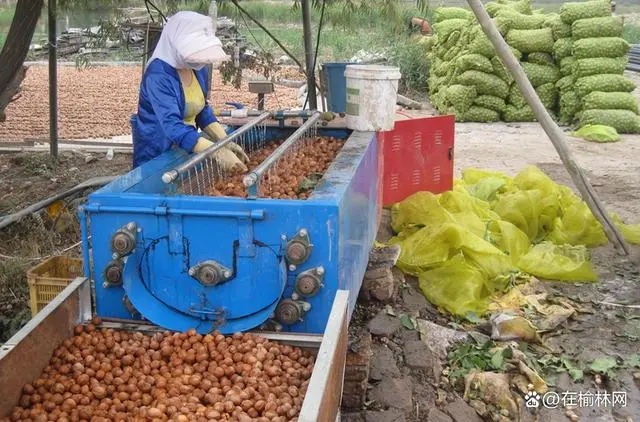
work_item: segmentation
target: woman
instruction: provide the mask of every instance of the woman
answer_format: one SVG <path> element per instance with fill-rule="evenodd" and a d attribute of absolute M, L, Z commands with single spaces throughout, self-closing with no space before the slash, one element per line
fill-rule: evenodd
<path fill-rule="evenodd" d="M 186 151 L 200 153 L 214 144 L 211 140 L 219 141 L 226 137 L 226 132 L 217 120 L 207 102 L 205 89 L 208 78 L 207 64 L 217 64 L 229 59 L 222 49 L 221 42 L 215 37 L 211 18 L 192 12 L 179 12 L 170 18 L 164 28 L 153 55 L 147 64 L 141 83 L 139 98 L 138 113 L 132 117 L 133 147 L 133 164 L 134 168 L 156 157 L 176 145 Z M 230 143 L 216 153 L 215 158 L 222 169 L 228 171 L 247 171 L 248 158 L 240 146 Z"/>

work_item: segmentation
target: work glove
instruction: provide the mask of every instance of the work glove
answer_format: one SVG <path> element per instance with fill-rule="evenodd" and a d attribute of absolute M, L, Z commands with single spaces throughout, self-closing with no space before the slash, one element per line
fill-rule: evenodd
<path fill-rule="evenodd" d="M 226 172 L 234 172 L 239 171 L 244 173 L 248 171 L 247 167 L 234 153 L 230 148 L 223 147 L 214 154 L 214 158 L 220 169 Z M 212 142 L 202 137 L 198 139 L 198 140 L 194 148 L 194 153 L 199 153 L 204 151 L 215 144 Z"/>
<path fill-rule="evenodd" d="M 228 136 L 221 124 L 217 122 L 214 122 L 206 127 L 204 130 L 207 138 L 213 141 L 220 141 L 224 140 Z M 237 143 L 230 142 L 224 146 L 231 150 L 245 165 L 249 164 L 249 158 L 242 148 Z"/>

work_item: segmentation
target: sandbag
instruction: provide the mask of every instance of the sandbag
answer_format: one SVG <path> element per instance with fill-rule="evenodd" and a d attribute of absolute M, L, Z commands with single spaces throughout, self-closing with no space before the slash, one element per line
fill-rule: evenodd
<path fill-rule="evenodd" d="M 614 127 L 602 125 L 593 125 L 587 124 L 577 131 L 572 133 L 573 136 L 578 137 L 591 142 L 605 143 L 616 142 L 620 141 L 620 136 Z"/>
<path fill-rule="evenodd" d="M 617 132 L 623 134 L 629 134 L 640 133 L 640 116 L 629 110 L 584 110 L 581 115 L 578 128 L 581 128 L 588 124 L 597 125 L 603 125 L 610 126 L 616 129 Z"/>
<path fill-rule="evenodd" d="M 575 60 L 572 66 L 572 71 L 576 78 L 600 74 L 614 74 L 621 75 L 624 73 L 628 60 L 628 56 L 613 58 L 590 58 Z"/>
<path fill-rule="evenodd" d="M 447 20 L 456 19 L 462 19 L 469 20 L 474 18 L 473 11 L 459 7 L 440 7 L 435 9 L 433 13 L 436 24 L 437 23 Z"/>
<path fill-rule="evenodd" d="M 621 38 L 611 37 L 605 37 L 601 38 L 586 38 L 573 41 L 573 55 L 578 59 L 606 57 L 613 58 L 625 56 L 628 53 L 630 46 L 628 42 Z"/>
<path fill-rule="evenodd" d="M 580 108 L 580 100 L 575 91 L 568 91 L 560 95 L 560 99 L 559 118 L 560 122 L 564 124 L 571 124 Z"/>
<path fill-rule="evenodd" d="M 535 116 L 533 111 L 529 105 L 526 105 L 523 107 L 518 108 L 511 104 L 507 104 L 503 113 L 503 118 L 505 122 L 530 122 L 535 121 Z"/>
<path fill-rule="evenodd" d="M 573 66 L 576 61 L 576 57 L 570 56 L 565 58 L 560 61 L 560 70 L 561 76 L 568 76 L 573 74 Z"/>
<path fill-rule="evenodd" d="M 556 60 L 556 61 L 560 61 L 572 55 L 573 47 L 573 41 L 569 38 L 558 39 L 554 44 L 553 49 L 553 54 Z"/>
<path fill-rule="evenodd" d="M 480 122 L 485 123 L 492 122 L 496 122 L 500 120 L 500 116 L 499 112 L 486 108 L 478 106 L 473 105 L 464 113 L 456 114 L 456 121 L 461 122 Z"/>
<path fill-rule="evenodd" d="M 509 104 L 513 105 L 517 109 L 523 108 L 528 105 L 528 104 L 521 92 L 519 88 L 516 84 L 512 84 L 510 89 L 510 93 L 508 99 Z"/>
<path fill-rule="evenodd" d="M 462 45 L 458 45 L 456 46 L 451 48 L 447 50 L 447 52 L 442 56 L 445 61 L 453 61 L 462 51 L 464 47 Z"/>
<path fill-rule="evenodd" d="M 572 35 L 571 31 L 572 27 L 562 21 L 559 14 L 551 14 L 546 17 L 543 27 L 548 27 L 552 29 L 554 40 L 557 40 L 563 38 L 570 38 Z"/>
<path fill-rule="evenodd" d="M 558 98 L 558 92 L 555 87 L 554 83 L 548 83 L 540 86 L 536 88 L 536 92 L 544 106 L 550 111 L 555 110 L 556 103 Z"/>
<path fill-rule="evenodd" d="M 526 15 L 510 9 L 504 9 L 499 11 L 494 19 L 494 21 L 500 32 L 504 35 L 510 31 L 515 29 L 520 30 L 538 29 L 542 27 L 546 18 L 544 15 Z"/>
<path fill-rule="evenodd" d="M 502 112 L 506 105 L 505 100 L 499 97 L 491 95 L 480 95 L 473 100 L 473 104 L 481 107 L 493 110 L 498 112 Z"/>
<path fill-rule="evenodd" d="M 531 83 L 535 88 L 548 83 L 553 83 L 557 82 L 560 78 L 560 73 L 558 68 L 554 66 L 540 65 L 532 63 L 523 62 L 521 64 Z"/>
<path fill-rule="evenodd" d="M 504 99 L 508 96 L 509 91 L 509 87 L 505 82 L 495 75 L 472 70 L 462 73 L 457 79 L 457 83 L 470 86 L 475 86 L 478 94 L 481 95 L 485 94 L 490 95 L 494 95 Z"/>
<path fill-rule="evenodd" d="M 446 41 L 447 37 L 454 31 L 459 30 L 468 25 L 469 25 L 469 21 L 465 19 L 450 19 L 437 23 L 433 24 L 433 28 L 435 32 L 440 38 L 441 42 Z"/>
<path fill-rule="evenodd" d="M 457 84 L 449 86 L 445 90 L 445 99 L 460 113 L 465 113 L 471 106 L 474 100 L 477 96 L 476 88 L 472 86 L 459 85 Z"/>
<path fill-rule="evenodd" d="M 563 22 L 570 24 L 578 20 L 599 17 L 611 16 L 612 12 L 610 2 L 606 0 L 593 0 L 595 1 L 577 2 L 569 2 L 562 5 L 560 9 L 560 16 Z"/>
<path fill-rule="evenodd" d="M 582 98 L 582 108 L 585 110 L 595 109 L 608 110 L 628 110 L 638 114 L 639 110 L 637 101 L 633 94 L 625 92 L 606 92 L 594 91 Z"/>
<path fill-rule="evenodd" d="M 470 54 L 465 54 L 458 57 L 455 62 L 458 69 L 462 72 L 469 70 L 475 70 L 487 73 L 493 73 L 493 67 L 491 61 L 486 57 L 480 54 L 472 53 Z"/>
<path fill-rule="evenodd" d="M 461 36 L 462 31 L 460 30 L 456 30 L 452 32 L 451 32 L 447 38 L 446 36 L 446 40 L 443 44 L 445 49 L 451 49 L 457 46 Z"/>
<path fill-rule="evenodd" d="M 553 51 L 554 41 L 551 28 L 541 28 L 543 29 L 525 30 L 510 30 L 505 39 L 509 45 L 523 53 L 544 52 L 552 53 Z"/>
<path fill-rule="evenodd" d="M 579 20 L 573 22 L 571 29 L 572 29 L 572 37 L 576 40 L 586 38 L 611 37 L 623 37 L 623 19 L 619 16 L 608 16 L 606 17 L 602 17 Z"/>
<path fill-rule="evenodd" d="M 622 75 L 616 75 L 602 74 L 583 77 L 576 80 L 575 86 L 575 90 L 579 97 L 581 98 L 594 91 L 611 92 L 631 92 L 636 88 L 636 84 L 631 80 Z"/>
<path fill-rule="evenodd" d="M 551 54 L 543 52 L 535 52 L 527 55 L 526 61 L 530 63 L 555 66 L 555 62 Z"/>

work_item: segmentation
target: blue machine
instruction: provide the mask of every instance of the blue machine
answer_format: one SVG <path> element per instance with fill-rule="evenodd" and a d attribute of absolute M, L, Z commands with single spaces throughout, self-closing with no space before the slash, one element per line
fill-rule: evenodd
<path fill-rule="evenodd" d="M 375 133 L 314 129 L 321 135 L 347 139 L 337 157 L 307 200 L 217 197 L 187 194 L 162 180 L 164 174 L 193 158 L 179 149 L 172 150 L 141 166 L 90 195 L 87 203 L 80 213 L 83 236 L 85 274 L 95 281 L 96 315 L 106 319 L 133 320 L 143 319 L 171 330 L 196 328 L 200 334 L 218 330 L 225 334 L 261 327 L 269 330 L 323 334 L 336 291 L 341 288 L 350 291 L 349 315 L 353 311 L 377 228 L 376 216 L 378 165 Z M 262 127 L 259 141 L 289 135 L 294 129 Z"/>

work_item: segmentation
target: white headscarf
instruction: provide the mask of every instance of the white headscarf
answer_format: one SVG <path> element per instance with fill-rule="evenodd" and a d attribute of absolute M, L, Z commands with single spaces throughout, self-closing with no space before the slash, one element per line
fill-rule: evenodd
<path fill-rule="evenodd" d="M 231 58 L 222 50 L 222 44 L 215 34 L 212 21 L 210 17 L 189 11 L 181 11 L 170 17 L 163 29 L 157 45 L 151 58 L 148 62 L 147 66 L 155 59 L 160 59 L 177 69 L 191 69 L 198 70 L 208 64 L 216 65 Z"/>

